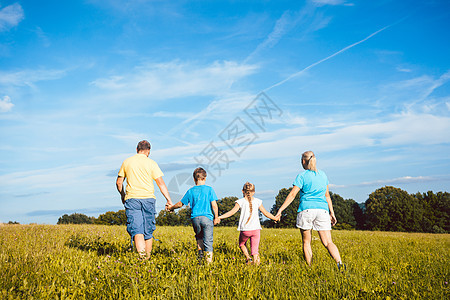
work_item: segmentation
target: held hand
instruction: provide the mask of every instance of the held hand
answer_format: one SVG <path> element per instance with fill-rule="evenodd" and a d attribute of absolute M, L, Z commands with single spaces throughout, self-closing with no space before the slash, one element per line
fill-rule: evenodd
<path fill-rule="evenodd" d="M 167 203 L 165 205 L 165 210 L 171 212 L 169 211 L 173 211 L 174 210 L 170 208 L 173 206 L 172 202 L 167 201 Z"/>
<path fill-rule="evenodd" d="M 330 214 L 330 218 L 332 226 L 334 226 L 337 222 L 337 220 L 334 214 Z"/>
<path fill-rule="evenodd" d="M 220 219 L 219 218 L 215 218 L 214 221 L 214 225 L 216 225 L 220 223 Z"/>

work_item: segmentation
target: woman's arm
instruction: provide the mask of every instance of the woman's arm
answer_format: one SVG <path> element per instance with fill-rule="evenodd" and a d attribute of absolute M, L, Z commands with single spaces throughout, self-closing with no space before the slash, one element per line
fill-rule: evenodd
<path fill-rule="evenodd" d="M 282 211 L 288 207 L 292 202 L 295 198 L 295 197 L 300 190 L 300 188 L 299 187 L 294 185 L 291 191 L 287 197 L 286 198 L 283 204 L 279 209 L 275 217 L 279 220 L 279 219 L 281 216 Z"/>
<path fill-rule="evenodd" d="M 337 220 L 334 213 L 332 202 L 329 192 L 328 186 L 327 185 L 327 189 L 325 194 L 326 200 L 328 204 L 328 206 L 330 213 L 330 217 L 332 225 L 333 227 L 337 222 Z"/>
<path fill-rule="evenodd" d="M 278 219 L 264 208 L 262 204 L 261 204 L 259 208 L 259 209 L 262 213 L 265 216 L 270 219 L 275 220 L 273 221 L 278 221 Z"/>
<path fill-rule="evenodd" d="M 229 217 L 233 215 L 238 211 L 240 207 L 239 204 L 236 203 L 234 207 L 229 211 L 220 216 L 219 215 L 219 219 L 224 219 Z"/>

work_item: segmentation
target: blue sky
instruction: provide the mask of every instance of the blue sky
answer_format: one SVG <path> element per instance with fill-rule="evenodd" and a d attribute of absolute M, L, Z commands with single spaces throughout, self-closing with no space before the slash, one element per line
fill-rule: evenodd
<path fill-rule="evenodd" d="M 208 182 L 220 197 L 241 195 L 241 187 L 247 180 L 256 184 L 256 194 L 270 210 L 279 189 L 290 186 L 301 169 L 299 159 L 302 152 L 312 150 L 316 153 L 319 168 L 327 172 L 331 191 L 363 203 L 370 193 L 387 184 L 412 192 L 450 191 L 450 4 L 446 1 L 368 1 L 338 0 L 282 1 L 157 1 L 135 0 L 39 1 L 0 1 L 0 220 L 54 224 L 62 214 L 77 212 L 93 216 L 122 208 L 115 184 L 118 169 L 124 159 L 134 154 L 137 142 L 145 138 L 152 143 L 151 156 L 160 166 L 175 203 L 190 186 L 190 174 L 200 161 L 210 169 Z M 163 196 L 157 192 L 157 209 L 163 209 Z"/>

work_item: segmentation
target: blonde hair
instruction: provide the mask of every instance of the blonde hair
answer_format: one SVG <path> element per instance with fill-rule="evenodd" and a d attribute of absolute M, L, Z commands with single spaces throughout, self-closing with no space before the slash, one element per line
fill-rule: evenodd
<path fill-rule="evenodd" d="M 305 170 L 311 170 L 317 172 L 316 162 L 316 158 L 313 152 L 311 151 L 307 151 L 302 154 L 302 165 Z"/>
<path fill-rule="evenodd" d="M 245 197 L 248 200 L 250 209 L 250 215 L 246 223 L 244 224 L 247 224 L 250 220 L 252 216 L 253 207 L 252 206 L 252 199 L 250 194 L 251 192 L 255 192 L 255 185 L 251 183 L 247 182 L 244 185 L 242 190 Z"/>

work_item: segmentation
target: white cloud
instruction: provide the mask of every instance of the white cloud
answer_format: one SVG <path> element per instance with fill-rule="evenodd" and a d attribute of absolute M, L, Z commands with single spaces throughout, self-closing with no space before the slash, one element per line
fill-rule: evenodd
<path fill-rule="evenodd" d="M 319 6 L 328 5 L 341 5 L 352 6 L 355 4 L 351 3 L 347 3 L 347 1 L 343 0 L 312 0 L 312 2 Z"/>
<path fill-rule="evenodd" d="M 373 120 L 362 123 L 355 123 L 339 128 L 328 128 L 325 132 L 321 133 L 318 127 L 284 129 L 268 133 L 259 133 L 259 137 L 254 144 L 247 148 L 242 159 L 265 159 L 270 155 L 271 159 L 298 156 L 299 152 L 305 149 L 312 149 L 318 152 L 327 153 L 342 150 L 351 150 L 370 147 L 381 147 L 385 149 L 402 146 L 425 146 L 450 143 L 450 118 L 424 114 L 408 114 L 392 115 L 388 121 Z M 315 120 L 308 120 L 308 124 L 317 124 Z"/>
<path fill-rule="evenodd" d="M 394 185 L 401 184 L 418 183 L 422 182 L 439 181 L 443 179 L 439 178 L 435 178 L 428 176 L 419 176 L 415 177 L 409 176 L 405 176 L 403 177 L 396 178 L 390 179 L 386 179 L 378 180 L 367 182 L 363 182 L 355 184 L 347 185 L 342 185 L 330 184 L 331 189 L 332 188 L 341 188 L 356 187 L 375 186 L 379 186 Z"/>
<path fill-rule="evenodd" d="M 254 73 L 258 67 L 256 65 L 244 64 L 240 64 L 231 61 L 217 62 L 204 66 L 187 63 L 171 62 L 165 63 L 149 64 L 135 68 L 132 72 L 124 74 L 111 76 L 107 78 L 100 78 L 92 82 L 92 85 L 104 90 L 111 91 L 117 97 L 152 97 L 152 99 L 167 99 L 179 97 L 220 95 L 228 92 L 232 84 L 236 81 Z"/>
<path fill-rule="evenodd" d="M 413 72 L 412 71 L 411 69 L 398 66 L 396 67 L 397 71 L 407 73 Z"/>
<path fill-rule="evenodd" d="M 450 81 L 450 70 L 435 79 L 430 75 L 425 75 L 398 82 L 388 84 L 382 88 L 382 93 L 390 96 L 389 99 L 396 99 L 396 101 L 402 101 L 405 105 L 407 111 L 411 111 L 417 104 L 421 104 L 419 107 L 423 108 L 422 103 L 429 100 L 434 91 Z"/>
<path fill-rule="evenodd" d="M 1 99 L 0 100 L 0 112 L 7 112 L 11 110 L 14 105 L 11 101 L 11 100 L 9 96 L 5 96 Z"/>
<path fill-rule="evenodd" d="M 16 3 L 5 7 L 0 10 L 0 31 L 5 31 L 10 29 L 18 25 L 24 18 L 24 12 L 20 4 Z"/>
<path fill-rule="evenodd" d="M 300 10 L 295 12 L 292 12 L 288 10 L 283 12 L 282 16 L 277 20 L 271 32 L 267 36 L 265 40 L 257 46 L 253 52 L 245 59 L 245 63 L 250 60 L 263 50 L 274 47 L 284 36 L 295 28 L 300 28 L 300 32 L 296 32 L 297 37 L 316 31 L 327 26 L 331 19 L 323 16 L 321 13 L 316 13 L 317 6 L 307 4 L 307 5 Z"/>
<path fill-rule="evenodd" d="M 0 85 L 9 86 L 33 86 L 35 82 L 50 80 L 53 80 L 61 78 L 66 74 L 66 70 L 47 70 L 44 69 L 40 70 L 24 70 L 12 72 L 0 72 Z"/>

